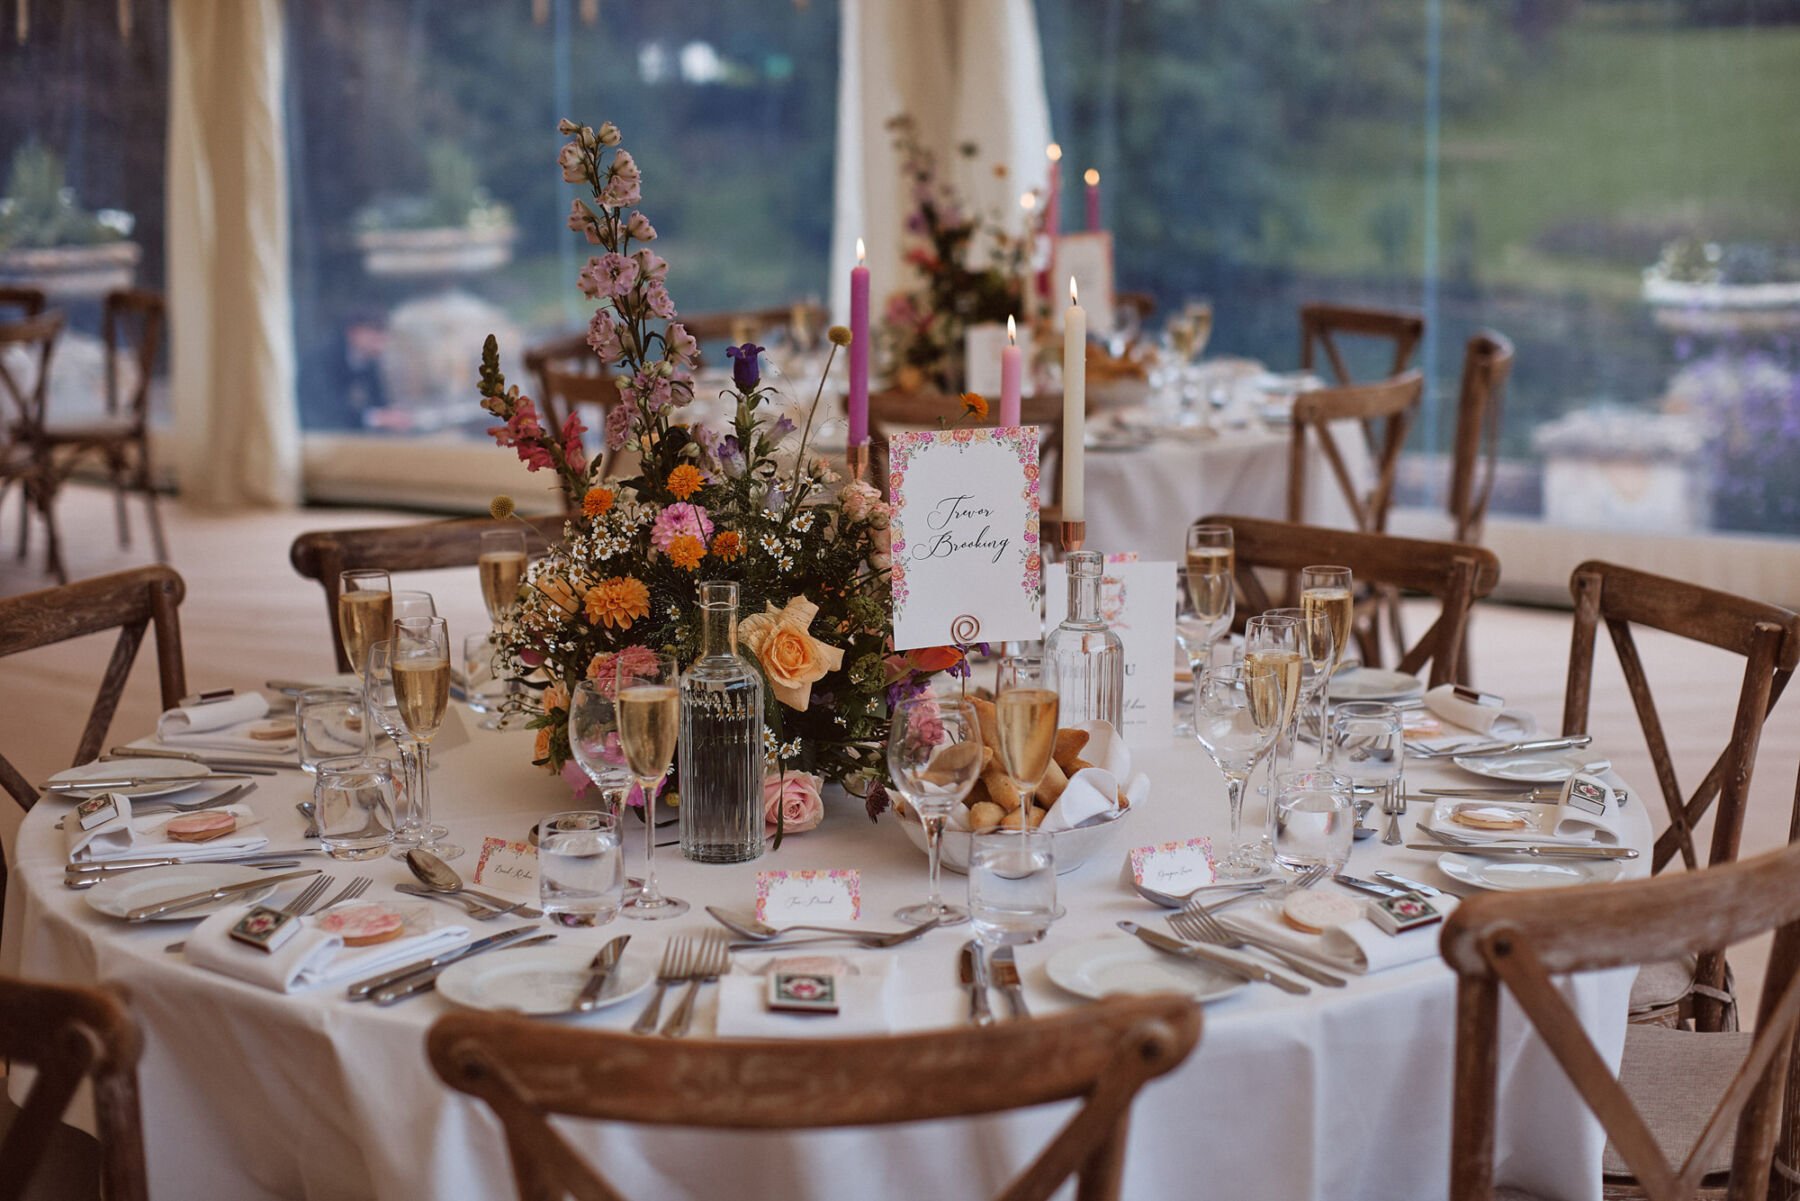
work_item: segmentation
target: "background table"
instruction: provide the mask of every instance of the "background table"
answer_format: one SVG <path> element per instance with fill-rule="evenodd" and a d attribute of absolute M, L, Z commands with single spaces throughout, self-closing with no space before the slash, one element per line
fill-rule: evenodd
<path fill-rule="evenodd" d="M 162 949 L 186 927 L 162 922 L 131 928 L 96 914 L 60 883 L 62 844 L 52 825 L 66 806 L 51 799 L 28 817 L 8 898 L 0 970 L 44 979 L 125 984 L 148 1037 L 141 1073 L 153 1195 L 189 1198 L 491 1198 L 511 1195 L 499 1129 L 482 1107 L 441 1087 L 423 1056 L 423 1032 L 448 1006 L 433 994 L 386 1010 L 346 1002 L 337 991 L 284 996 L 200 970 Z M 1208 1007 L 1201 1047 L 1178 1072 L 1144 1091 L 1135 1108 L 1125 1187 L 1127 1196 L 1181 1196 L 1203 1179 L 1211 1195 L 1240 1198 L 1384 1198 L 1438 1196 L 1447 1191 L 1454 992 L 1450 971 L 1434 959 L 1295 998 L 1256 984 Z M 1068 1110 L 1052 1110 L 917 1127 L 791 1135 L 712 1134 L 588 1126 L 579 1135 L 628 1196 L 730 1196 L 749 1178 L 767 1195 L 857 1197 L 989 1194 L 1036 1149 Z M 872 826 L 856 802 L 838 797 L 824 824 L 750 865 L 708 866 L 660 855 L 666 889 L 695 903 L 690 916 L 665 923 L 618 922 L 596 931 L 562 931 L 558 943 L 586 947 L 622 931 L 635 936 L 628 954 L 654 963 L 667 936 L 709 927 L 702 903 L 749 904 L 756 869 L 860 867 L 867 924 L 891 929 L 890 911 L 922 895 L 926 864 L 890 816 Z M 1149 802 L 1125 821 L 1108 851 L 1059 882 L 1067 914 L 1044 943 L 1018 951 L 1029 1002 L 1040 1013 L 1082 1003 L 1049 983 L 1042 964 L 1056 950 L 1081 940 L 1112 936 L 1119 917 L 1152 922 L 1160 915 L 1123 884 L 1123 856 L 1129 847 L 1223 830 L 1223 784 L 1195 746 L 1139 751 L 1156 784 Z M 1503 1030 L 1499 1159 L 1503 1179 L 1555 1196 L 1597 1197 L 1601 1137 L 1541 1044 L 1523 1034 L 1515 1013 Z M 477 847 L 483 835 L 522 837 L 537 814 L 568 806 L 563 785 L 528 766 L 530 735 L 472 731 L 470 743 L 442 756 L 433 791 L 458 841 Z M 932 932 L 891 956 L 899 1025 L 918 1028 L 955 1020 L 962 1013 L 953 964 L 968 927 Z M 1603 1050 L 1617 1060 L 1630 970 L 1578 978 L 1565 989 Z M 251 799 L 280 845 L 300 845 L 293 804 L 309 787 L 296 773 L 263 782 Z M 1359 842 L 1350 867 L 1361 874 L 1385 863 L 1441 884 L 1428 855 Z M 374 896 L 407 877 L 400 863 L 332 864 L 334 875 L 375 874 Z M 584 1020 L 616 1028 L 630 1023 L 637 1003 Z M 1632 843 L 1649 844 L 1644 806 L 1631 805 Z M 715 989 L 706 990 L 697 1030 L 711 1030 Z M 1461 775 L 1453 768 L 1430 768 L 1415 777 Z M 627 867 L 642 862 L 633 837 Z"/>

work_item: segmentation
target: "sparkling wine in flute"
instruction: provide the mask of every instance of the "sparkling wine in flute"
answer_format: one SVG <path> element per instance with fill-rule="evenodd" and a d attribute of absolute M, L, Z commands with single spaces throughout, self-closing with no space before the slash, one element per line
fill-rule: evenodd
<path fill-rule="evenodd" d="M 1054 750 L 1059 707 L 1057 690 L 1028 687 L 1001 692 L 996 700 L 999 747 L 1002 764 L 1012 779 L 1034 785 L 1043 779 Z"/>
<path fill-rule="evenodd" d="M 668 770 L 676 743 L 679 724 L 679 691 L 674 685 L 640 685 L 625 688 L 618 693 L 617 704 L 620 739 L 630 771 L 640 780 L 654 780 Z"/>
<path fill-rule="evenodd" d="M 1215 622 L 1224 619 L 1232 600 L 1235 551 L 1230 547 L 1196 547 L 1186 551 L 1188 589 L 1197 617 L 1206 622 Z"/>
<path fill-rule="evenodd" d="M 341 641 L 352 665 L 359 672 L 367 661 L 369 649 L 374 643 L 388 638 L 393 619 L 393 601 L 391 591 L 357 590 L 340 592 L 338 600 L 338 611 Z"/>
<path fill-rule="evenodd" d="M 1303 591 L 1301 599 L 1302 610 L 1309 616 L 1323 610 L 1331 626 L 1334 646 L 1332 667 L 1342 660 L 1349 638 L 1353 614 L 1353 599 L 1351 591 L 1345 588 L 1310 588 Z"/>
<path fill-rule="evenodd" d="M 395 659 L 390 666 L 398 711 L 405 726 L 415 737 L 428 739 L 435 734 L 444 717 L 449 698 L 450 666 L 448 660 L 440 658 Z"/>
<path fill-rule="evenodd" d="M 1245 669 L 1245 686 L 1253 721 L 1260 729 L 1283 728 L 1292 720 L 1300 693 L 1302 674 L 1301 655 L 1296 651 L 1261 650 L 1247 652 L 1244 657 Z M 1256 667 L 1265 667 L 1267 671 L 1256 671 Z"/>
<path fill-rule="evenodd" d="M 490 617 L 497 624 L 516 601 L 518 589 L 527 565 L 527 557 L 522 551 L 483 552 L 478 559 L 479 578 L 483 596 Z"/>

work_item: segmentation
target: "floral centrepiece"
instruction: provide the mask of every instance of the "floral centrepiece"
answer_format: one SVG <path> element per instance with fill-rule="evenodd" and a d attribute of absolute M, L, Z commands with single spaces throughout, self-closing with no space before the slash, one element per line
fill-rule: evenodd
<path fill-rule="evenodd" d="M 638 205 L 643 178 L 614 125 L 594 129 L 564 121 L 559 130 L 572 138 L 558 157 L 565 181 L 587 185 L 593 200 L 575 200 L 567 223 L 597 250 L 580 273 L 579 287 L 597 303 L 586 341 L 619 380 L 620 401 L 607 416 L 604 434 L 609 448 L 635 453 L 640 467 L 632 477 L 600 479 L 581 442 L 586 429 L 574 414 L 560 429 L 545 428 L 532 400 L 504 381 L 494 338 L 483 348 L 482 406 L 499 421 L 488 432 L 533 470 L 555 470 L 572 505 L 564 540 L 530 568 L 518 602 L 498 632 L 509 672 L 540 696 L 534 763 L 556 773 L 569 763 L 567 696 L 582 678 L 609 680 L 618 665 L 664 650 L 690 665 L 701 651 L 700 580 L 731 580 L 740 586 L 739 652 L 765 676 L 766 815 L 774 828 L 808 829 L 820 819 L 819 789 L 829 780 L 859 791 L 886 778 L 884 753 L 889 696 L 921 690 L 932 674 L 964 665 L 957 647 L 896 657 L 891 646 L 889 507 L 874 488 L 856 481 L 834 494 L 838 479 L 825 460 L 807 452 L 812 416 L 801 430 L 778 411 L 761 375 L 762 346 L 731 347 L 733 416 L 722 430 L 682 420 L 692 398 L 699 345 L 678 321 L 666 283 L 667 263 L 649 248 L 657 233 Z M 848 330 L 832 329 L 834 348 L 848 344 Z"/>

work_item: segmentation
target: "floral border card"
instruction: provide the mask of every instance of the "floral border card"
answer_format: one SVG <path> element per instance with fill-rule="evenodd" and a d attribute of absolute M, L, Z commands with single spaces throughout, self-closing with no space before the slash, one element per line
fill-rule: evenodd
<path fill-rule="evenodd" d="M 890 475 L 894 650 L 900 651 L 953 644 L 1037 639 L 1041 633 L 1042 563 L 1039 544 L 1039 467 L 1037 426 L 899 432 L 890 438 Z"/>
<path fill-rule="evenodd" d="M 1173 739 L 1174 706 L 1171 667 L 1175 637 L 1175 563 L 1167 561 L 1138 561 L 1135 555 L 1108 555 L 1103 571 L 1101 594 L 1101 616 L 1121 640 L 1125 659 L 1122 735 L 1131 747 L 1167 746 Z M 1067 576 L 1064 564 L 1049 564 L 1045 570 L 1046 629 L 1063 621 L 1067 605 Z"/>
<path fill-rule="evenodd" d="M 510 840 L 489 836 L 483 838 L 473 878 L 475 884 L 512 897 L 534 900 L 538 897 L 536 849 L 524 841 Z"/>
<path fill-rule="evenodd" d="M 855 869 L 801 869 L 757 872 L 755 913 L 759 920 L 775 924 L 804 922 L 808 923 L 854 921 L 861 916 L 860 872 Z"/>
<path fill-rule="evenodd" d="M 1215 863 L 1210 838 L 1201 837 L 1180 841 L 1172 841 L 1134 849 L 1128 855 L 1133 882 L 1161 891 L 1182 895 L 1197 887 L 1213 883 L 1216 879 Z"/>

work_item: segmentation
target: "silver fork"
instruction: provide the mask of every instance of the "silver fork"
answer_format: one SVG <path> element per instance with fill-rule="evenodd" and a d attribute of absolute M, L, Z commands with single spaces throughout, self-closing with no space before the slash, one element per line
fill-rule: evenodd
<path fill-rule="evenodd" d="M 1397 788 L 1390 788 L 1382 800 L 1382 808 L 1388 819 L 1381 840 L 1382 844 L 1388 846 L 1402 845 L 1403 840 L 1400 825 L 1400 819 L 1407 811 L 1406 796 Z"/>
<path fill-rule="evenodd" d="M 316 877 L 286 905 L 280 910 L 295 917 L 302 917 L 309 913 L 326 890 L 335 881 L 330 877 L 322 875 Z"/>
<path fill-rule="evenodd" d="M 677 1009 L 661 1030 L 662 1035 L 668 1037 L 683 1037 L 689 1033 L 697 996 L 703 985 L 716 980 L 729 969 L 730 957 L 725 933 L 721 931 L 709 931 L 701 936 L 688 970 L 689 987 Z"/>
<path fill-rule="evenodd" d="M 631 1027 L 631 1032 L 639 1034 L 651 1034 L 655 1032 L 662 1002 L 668 987 L 685 979 L 688 973 L 688 965 L 693 955 L 693 940 L 684 937 L 671 939 L 667 945 L 657 974 L 656 989 L 649 1004 Z"/>
<path fill-rule="evenodd" d="M 333 898 L 318 907 L 320 911 L 327 910 L 334 906 L 361 896 L 373 882 L 372 877 L 356 877 Z"/>
<path fill-rule="evenodd" d="M 1315 967 L 1281 950 L 1258 941 L 1244 938 L 1225 926 L 1220 920 L 1201 906 L 1184 910 L 1168 918 L 1169 926 L 1178 936 L 1194 941 L 1219 945 L 1238 950 L 1251 947 L 1263 952 L 1297 973 L 1328 987 L 1343 987 L 1346 982 L 1343 978 Z"/>

